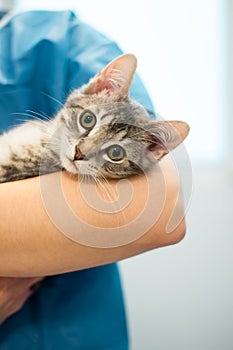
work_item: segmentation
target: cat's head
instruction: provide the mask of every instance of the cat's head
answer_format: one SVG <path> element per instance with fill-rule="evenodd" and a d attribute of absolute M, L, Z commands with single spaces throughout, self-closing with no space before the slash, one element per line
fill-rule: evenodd
<path fill-rule="evenodd" d="M 153 165 L 171 150 L 180 144 L 188 134 L 189 128 L 186 123 L 179 121 L 156 121 L 151 118 L 145 108 L 129 98 L 129 91 L 136 69 L 136 59 L 134 55 L 128 54 L 119 57 L 113 61 L 83 87 L 73 92 L 68 99 L 60 115 L 60 121 L 63 125 L 62 142 L 60 152 L 60 157 L 63 167 L 71 173 L 77 173 L 97 177 L 122 178 L 151 169 Z"/>

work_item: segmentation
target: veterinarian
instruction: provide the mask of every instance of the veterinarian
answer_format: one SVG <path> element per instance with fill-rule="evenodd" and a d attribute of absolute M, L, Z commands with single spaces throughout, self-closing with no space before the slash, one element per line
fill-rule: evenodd
<path fill-rule="evenodd" d="M 161 218 L 142 238 L 120 247 L 108 249 L 93 248 L 76 243 L 64 236 L 51 221 L 44 208 L 41 196 L 39 178 L 34 178 L 0 185 L 0 204 L 1 208 L 0 227 L 0 295 L 0 350 L 50 350 L 61 349 L 128 350 L 128 340 L 125 313 L 118 267 L 114 262 L 154 248 L 179 242 L 183 238 L 185 231 L 184 220 L 169 236 L 165 232 L 166 223 L 171 213 L 172 204 L 178 193 L 167 175 L 167 193 Z M 57 112 L 68 93 L 86 82 L 121 52 L 116 44 L 86 24 L 79 21 L 71 11 L 54 12 L 33 11 L 14 15 L 3 20 L 0 29 L 0 132 L 6 130 L 29 116 L 20 114 L 27 114 L 31 111 L 51 117 Z M 132 96 L 153 113 L 153 108 L 146 91 L 138 76 L 133 83 Z M 81 195 L 76 193 L 76 184 L 64 171 L 63 178 L 65 193 L 72 203 L 78 202 Z M 87 221 L 93 219 L 100 227 L 105 218 L 96 215 L 93 209 L 84 209 L 84 217 Z M 133 179 L 138 189 L 138 204 L 144 191 L 143 178 Z M 52 276 L 44 278 L 47 274 Z"/>

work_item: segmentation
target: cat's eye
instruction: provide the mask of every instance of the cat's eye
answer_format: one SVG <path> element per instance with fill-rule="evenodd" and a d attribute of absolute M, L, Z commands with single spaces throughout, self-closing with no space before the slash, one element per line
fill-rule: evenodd
<path fill-rule="evenodd" d="M 96 117 L 92 112 L 88 111 L 84 111 L 80 116 L 79 120 L 80 124 L 84 129 L 89 130 L 90 130 L 95 126 L 96 122 Z"/>
<path fill-rule="evenodd" d="M 123 160 L 126 155 L 124 148 L 120 147 L 122 146 L 117 145 L 114 145 L 110 146 L 107 150 L 107 154 L 109 158 L 113 161 L 119 161 Z"/>

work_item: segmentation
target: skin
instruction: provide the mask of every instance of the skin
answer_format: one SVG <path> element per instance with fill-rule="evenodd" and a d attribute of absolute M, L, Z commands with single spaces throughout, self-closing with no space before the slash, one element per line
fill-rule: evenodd
<path fill-rule="evenodd" d="M 185 225 L 183 221 L 171 233 L 167 234 L 166 229 L 169 219 L 175 207 L 178 206 L 181 218 L 183 214 L 182 202 L 176 203 L 179 189 L 178 180 L 172 163 L 167 157 L 161 164 L 166 184 L 166 196 L 160 217 L 153 225 L 142 237 L 128 244 L 113 248 L 95 248 L 76 243 L 61 233 L 51 220 L 45 209 L 41 194 L 40 177 L 8 183 L 0 184 L 0 200 L 3 204 L 1 210 L 2 221 L 0 220 L 1 243 L 0 250 L 0 275 L 10 277 L 31 277 L 49 275 L 87 268 L 117 261 L 156 248 L 179 242 L 185 233 Z M 129 179 L 134 191 L 135 198 L 129 206 L 117 214 L 100 214 L 85 202 L 77 185 L 77 179 L 66 172 L 44 175 L 44 179 L 50 181 L 47 190 L 51 192 L 54 208 L 59 206 L 56 196 L 51 185 L 57 175 L 61 178 L 63 190 L 68 204 L 77 215 L 84 221 L 92 225 L 91 230 L 94 236 L 97 227 L 117 227 L 129 223 L 142 211 L 146 197 L 146 176 L 136 176 Z M 156 212 L 156 204 L 164 194 L 159 167 L 152 171 L 156 186 L 155 190 L 154 207 L 150 211 L 149 216 Z M 117 181 L 111 181 L 109 185 L 114 194 Z M 104 192 L 100 187 L 99 190 L 104 197 Z M 80 229 L 77 220 L 77 230 Z M 63 213 L 59 213 L 61 218 Z M 145 222 L 149 219 L 145 217 Z"/>
<path fill-rule="evenodd" d="M 183 239 L 186 229 L 182 199 L 179 195 L 180 186 L 174 165 L 167 155 L 160 163 L 160 167 L 156 167 L 150 175 L 155 182 L 150 210 L 140 223 L 144 228 L 149 218 L 154 216 L 153 223 L 142 236 L 126 244 L 109 248 L 93 247 L 84 245 L 74 241 L 64 235 L 55 225 L 46 211 L 41 193 L 41 179 L 37 177 L 30 179 L 1 184 L 0 189 L 1 217 L 0 224 L 1 239 L 0 252 L 0 276 L 6 276 L 0 280 L 0 306 L 2 321 L 21 307 L 24 302 L 31 294 L 30 287 L 44 276 L 93 267 L 114 262 L 157 248 L 177 243 Z M 42 176 L 44 180 L 48 181 L 49 185 L 46 189 L 46 193 L 50 193 L 54 206 L 59 208 L 59 203 L 56 197 L 56 193 L 50 185 L 59 177 L 64 195 L 67 203 L 76 215 L 84 221 L 91 225 L 89 229 L 93 236 L 96 231 L 96 227 L 111 228 L 128 224 L 130 235 L 130 224 L 142 211 L 147 199 L 147 181 L 145 176 L 136 176 L 129 179 L 133 192 L 133 199 L 122 211 L 111 214 L 99 213 L 85 202 L 77 184 L 77 178 L 65 172 Z M 117 181 L 111 180 L 108 186 L 108 192 L 113 197 L 117 197 Z M 171 232 L 167 232 L 167 225 L 175 209 L 176 224 L 172 225 Z M 109 200 L 101 186 L 97 189 L 100 196 Z M 156 213 L 156 207 L 162 198 L 163 203 L 160 214 Z M 3 305 L 12 305 L 5 309 Z M 77 220 L 77 231 L 80 228 Z M 127 186 L 122 192 L 129 190 Z M 91 184 L 94 190 L 96 185 Z M 58 214 L 63 218 L 62 213 Z"/>
<path fill-rule="evenodd" d="M 28 298 L 33 294 L 36 288 L 37 284 L 42 278 L 12 278 L 2 277 L 0 280 L 0 325 L 10 316 L 12 315 L 20 309 Z"/>

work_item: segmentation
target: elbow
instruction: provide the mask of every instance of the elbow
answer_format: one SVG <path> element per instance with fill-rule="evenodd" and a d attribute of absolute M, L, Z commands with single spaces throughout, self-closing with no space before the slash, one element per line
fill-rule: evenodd
<path fill-rule="evenodd" d="M 184 217 L 174 230 L 170 233 L 167 235 L 171 235 L 171 244 L 175 244 L 179 243 L 185 238 L 186 234 L 186 230 L 187 230 L 185 218 Z"/>

